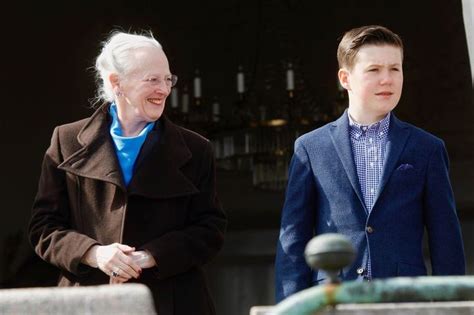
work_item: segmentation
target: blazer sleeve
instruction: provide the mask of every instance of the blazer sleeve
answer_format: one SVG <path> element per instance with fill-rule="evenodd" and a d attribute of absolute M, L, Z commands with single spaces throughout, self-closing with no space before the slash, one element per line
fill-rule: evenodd
<path fill-rule="evenodd" d="M 201 159 L 201 165 L 198 177 L 199 178 L 197 187 L 199 192 L 191 198 L 189 214 L 186 227 L 180 230 L 172 231 L 141 246 L 141 248 L 149 251 L 155 259 L 157 266 L 154 270 L 155 276 L 159 279 L 170 277 L 187 271 L 193 267 L 203 265 L 216 255 L 223 245 L 224 234 L 227 226 L 227 218 L 217 198 L 216 185 L 216 177 L 215 162 L 212 145 L 208 142 Z"/>
<path fill-rule="evenodd" d="M 44 156 L 38 187 L 37 194 L 34 201 L 28 229 L 29 239 L 36 253 L 44 260 L 60 268 L 76 275 L 83 274 L 93 269 L 80 263 L 82 258 L 89 248 L 98 243 L 97 241 L 85 235 L 78 232 L 71 228 L 71 216 L 66 181 L 64 172 L 57 167 L 62 159 L 61 154 L 59 137 L 60 129 L 58 126 L 53 133 L 51 143 Z"/>
<path fill-rule="evenodd" d="M 424 195 L 424 212 L 428 235 L 433 275 L 465 275 L 465 259 L 464 250 L 460 226 L 456 212 L 455 202 L 448 174 L 449 164 L 448 156 L 443 142 L 439 141 L 429 160 L 426 176 L 427 183 Z"/>
<path fill-rule="evenodd" d="M 277 303 L 290 295 L 307 288 L 311 286 L 312 282 L 312 271 L 305 262 L 304 253 L 305 246 L 314 235 L 315 216 L 316 192 L 313 175 L 308 154 L 301 142 L 298 139 L 295 143 L 295 151 L 290 163 L 288 185 L 286 191 L 285 201 L 281 217 L 281 225 L 279 239 L 277 246 L 276 260 L 275 265 L 275 295 Z"/>

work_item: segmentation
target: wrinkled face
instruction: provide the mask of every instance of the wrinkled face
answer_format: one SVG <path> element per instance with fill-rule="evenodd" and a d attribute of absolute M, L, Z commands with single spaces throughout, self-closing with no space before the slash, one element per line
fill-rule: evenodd
<path fill-rule="evenodd" d="M 162 49 L 152 47 L 138 49 L 133 53 L 134 57 L 129 71 L 123 76 L 118 78 L 118 85 L 113 88 L 118 89 L 119 95 L 116 99 L 117 106 L 122 113 L 124 118 L 138 122 L 152 122 L 158 120 L 164 111 L 166 98 L 170 94 L 171 88 L 171 75 L 167 58 Z"/>
<path fill-rule="evenodd" d="M 358 111 L 372 116 L 381 118 L 396 107 L 401 97 L 403 82 L 402 55 L 400 48 L 389 45 L 369 45 L 361 48 L 357 53 L 353 67 L 349 70 L 345 69 L 340 69 L 339 76 L 342 85 L 348 90 L 350 107 Z"/>

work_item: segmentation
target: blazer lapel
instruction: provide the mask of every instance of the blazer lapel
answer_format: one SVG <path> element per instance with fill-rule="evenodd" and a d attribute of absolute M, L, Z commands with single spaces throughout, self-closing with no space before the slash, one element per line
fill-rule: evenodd
<path fill-rule="evenodd" d="M 395 168 L 406 143 L 410 133 L 409 129 L 401 121 L 397 119 L 393 113 L 391 113 L 391 119 L 387 139 L 384 164 L 381 181 L 380 182 L 377 197 L 376 195 L 375 203 L 376 203 L 384 188 Z"/>
<path fill-rule="evenodd" d="M 121 173 L 115 151 L 109 131 L 108 104 L 104 104 L 91 116 L 78 134 L 77 140 L 83 147 L 77 151 L 60 164 L 58 167 L 59 168 L 77 175 L 108 182 L 120 187 L 124 191 L 126 190 Z"/>
<path fill-rule="evenodd" d="M 145 196 L 151 198 L 169 198 L 198 193 L 199 191 L 185 174 L 180 169 L 192 158 L 192 154 L 182 136 L 177 126 L 164 117 L 156 124 L 160 126 L 150 131 L 138 157 L 134 175 L 129 185 L 128 190 L 130 195 L 134 194 Z"/>
<path fill-rule="evenodd" d="M 361 203 L 365 208 L 365 204 L 364 199 L 362 194 L 354 161 L 353 157 L 352 148 L 350 140 L 348 115 L 346 110 L 342 116 L 339 119 L 332 123 L 332 125 L 330 129 L 331 139 L 338 155 L 349 180 Z"/>

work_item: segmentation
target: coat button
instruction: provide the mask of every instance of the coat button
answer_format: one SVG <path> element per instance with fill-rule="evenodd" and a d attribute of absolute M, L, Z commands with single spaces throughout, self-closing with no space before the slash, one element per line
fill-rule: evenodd
<path fill-rule="evenodd" d="M 367 233 L 373 233 L 374 231 L 374 230 L 371 226 L 367 226 L 366 229 Z"/>
<path fill-rule="evenodd" d="M 356 272 L 358 273 L 356 274 L 362 275 L 364 272 L 364 268 L 360 267 L 362 268 L 358 268 Z"/>

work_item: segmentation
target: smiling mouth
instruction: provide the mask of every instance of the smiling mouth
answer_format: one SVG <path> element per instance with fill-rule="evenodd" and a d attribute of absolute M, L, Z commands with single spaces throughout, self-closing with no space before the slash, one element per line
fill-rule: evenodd
<path fill-rule="evenodd" d="M 148 100 L 148 102 L 149 102 L 156 105 L 162 105 L 163 101 L 163 99 L 159 98 L 150 98 L 146 100 Z"/>

